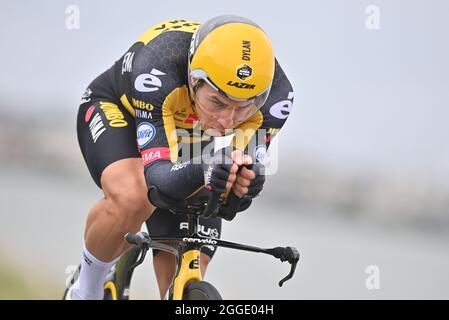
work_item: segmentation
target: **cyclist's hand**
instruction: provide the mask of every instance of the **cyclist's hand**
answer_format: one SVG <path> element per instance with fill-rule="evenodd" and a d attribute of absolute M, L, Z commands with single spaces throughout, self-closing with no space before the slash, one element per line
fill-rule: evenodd
<path fill-rule="evenodd" d="M 259 162 L 254 163 L 250 171 L 254 173 L 255 174 L 255 178 L 251 180 L 251 182 L 248 188 L 248 191 L 246 195 L 252 198 L 254 198 L 258 196 L 262 190 L 265 182 L 265 168 L 263 164 Z"/>
<path fill-rule="evenodd" d="M 242 167 L 237 176 L 235 182 L 232 187 L 234 194 L 240 198 L 248 193 L 251 182 L 256 176 L 255 172 L 245 167 Z M 240 166 L 248 166 L 252 165 L 252 158 L 248 155 L 244 155 L 240 150 L 236 150 L 232 152 L 232 159 L 236 165 Z"/>
<path fill-rule="evenodd" d="M 234 163 L 231 157 L 231 153 L 229 148 L 225 148 L 216 152 L 210 164 L 205 166 L 205 173 L 204 171 L 205 179 L 205 184 L 206 188 L 210 191 L 214 191 L 219 193 L 223 193 L 231 189 L 232 186 L 237 177 L 238 165 Z"/>

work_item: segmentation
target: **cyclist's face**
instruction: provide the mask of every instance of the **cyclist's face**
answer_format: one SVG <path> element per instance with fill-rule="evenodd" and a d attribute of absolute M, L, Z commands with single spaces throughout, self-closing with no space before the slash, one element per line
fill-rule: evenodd
<path fill-rule="evenodd" d="M 219 93 L 206 83 L 199 88 L 198 88 L 194 94 L 196 109 L 199 119 L 204 130 L 212 131 L 213 135 L 222 135 L 225 133 L 225 129 L 231 129 L 236 127 L 243 122 L 251 117 L 257 110 L 255 105 L 252 101 L 239 102 L 233 101 Z"/>

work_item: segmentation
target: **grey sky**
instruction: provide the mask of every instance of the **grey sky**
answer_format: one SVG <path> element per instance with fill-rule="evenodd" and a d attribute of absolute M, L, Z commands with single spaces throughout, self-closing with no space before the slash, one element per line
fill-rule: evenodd
<path fill-rule="evenodd" d="M 213 16 L 226 13 L 239 14 L 252 19 L 262 26 L 272 39 L 277 57 L 294 85 L 296 99 L 293 111 L 281 135 L 281 148 L 294 155 L 300 153 L 315 156 L 328 163 L 347 167 L 386 168 L 397 170 L 419 170 L 425 173 L 449 177 L 449 129 L 446 122 L 449 117 L 449 1 L 434 1 L 237 1 L 231 0 L 224 2 L 196 1 L 57 1 L 36 1 L 13 1 L 2 4 L 0 34 L 2 70 L 0 77 L 0 108 L 27 116 L 36 113 L 41 115 L 58 110 L 75 113 L 80 96 L 89 82 L 121 56 L 138 36 L 151 26 L 166 19 L 185 18 L 203 21 Z M 69 31 L 65 27 L 65 9 L 70 3 L 80 7 L 81 29 Z M 377 5 L 380 10 L 380 30 L 367 30 L 365 23 L 367 15 L 365 11 L 368 5 Z"/>

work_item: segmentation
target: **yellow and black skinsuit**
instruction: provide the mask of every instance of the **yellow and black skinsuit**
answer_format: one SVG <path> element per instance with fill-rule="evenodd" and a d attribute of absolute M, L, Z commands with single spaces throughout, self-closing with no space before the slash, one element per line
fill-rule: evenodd
<path fill-rule="evenodd" d="M 204 184 L 204 173 L 201 164 L 194 162 L 194 158 L 201 155 L 197 150 L 204 150 L 214 139 L 200 130 L 198 119 L 189 96 L 187 71 L 188 55 L 192 34 L 200 26 L 196 22 L 184 20 L 170 20 L 154 26 L 146 31 L 113 66 L 94 80 L 88 87 L 82 98 L 77 123 L 78 140 L 86 163 L 95 182 L 101 188 L 100 178 L 103 171 L 109 164 L 122 159 L 140 157 L 144 160 L 146 182 L 157 186 L 162 193 L 173 199 L 185 199 L 200 191 Z M 264 106 L 253 116 L 238 128 L 255 133 L 235 142 L 235 146 L 256 158 L 263 157 L 273 136 L 278 133 L 290 113 L 293 101 L 293 88 L 276 60 L 274 80 L 270 94 Z M 183 234 L 187 231 L 186 218 L 180 215 L 167 214 L 164 210 L 157 209 L 147 223 L 151 235 L 168 235 Z M 221 219 L 200 219 L 200 231 L 209 236 L 220 237 Z M 211 257 L 214 251 L 214 247 L 204 247 L 203 251 Z"/>

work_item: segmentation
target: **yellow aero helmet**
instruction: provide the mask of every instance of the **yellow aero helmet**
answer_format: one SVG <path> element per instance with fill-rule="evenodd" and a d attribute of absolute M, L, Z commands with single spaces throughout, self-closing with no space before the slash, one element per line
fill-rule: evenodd
<path fill-rule="evenodd" d="M 239 101 L 253 100 L 258 109 L 264 104 L 269 94 L 274 76 L 275 60 L 271 41 L 260 27 L 250 20 L 236 16 L 226 15 L 214 18 L 202 24 L 192 37 L 189 54 L 189 79 L 192 88 L 200 78 L 205 81 L 216 90 L 232 100 Z"/>

